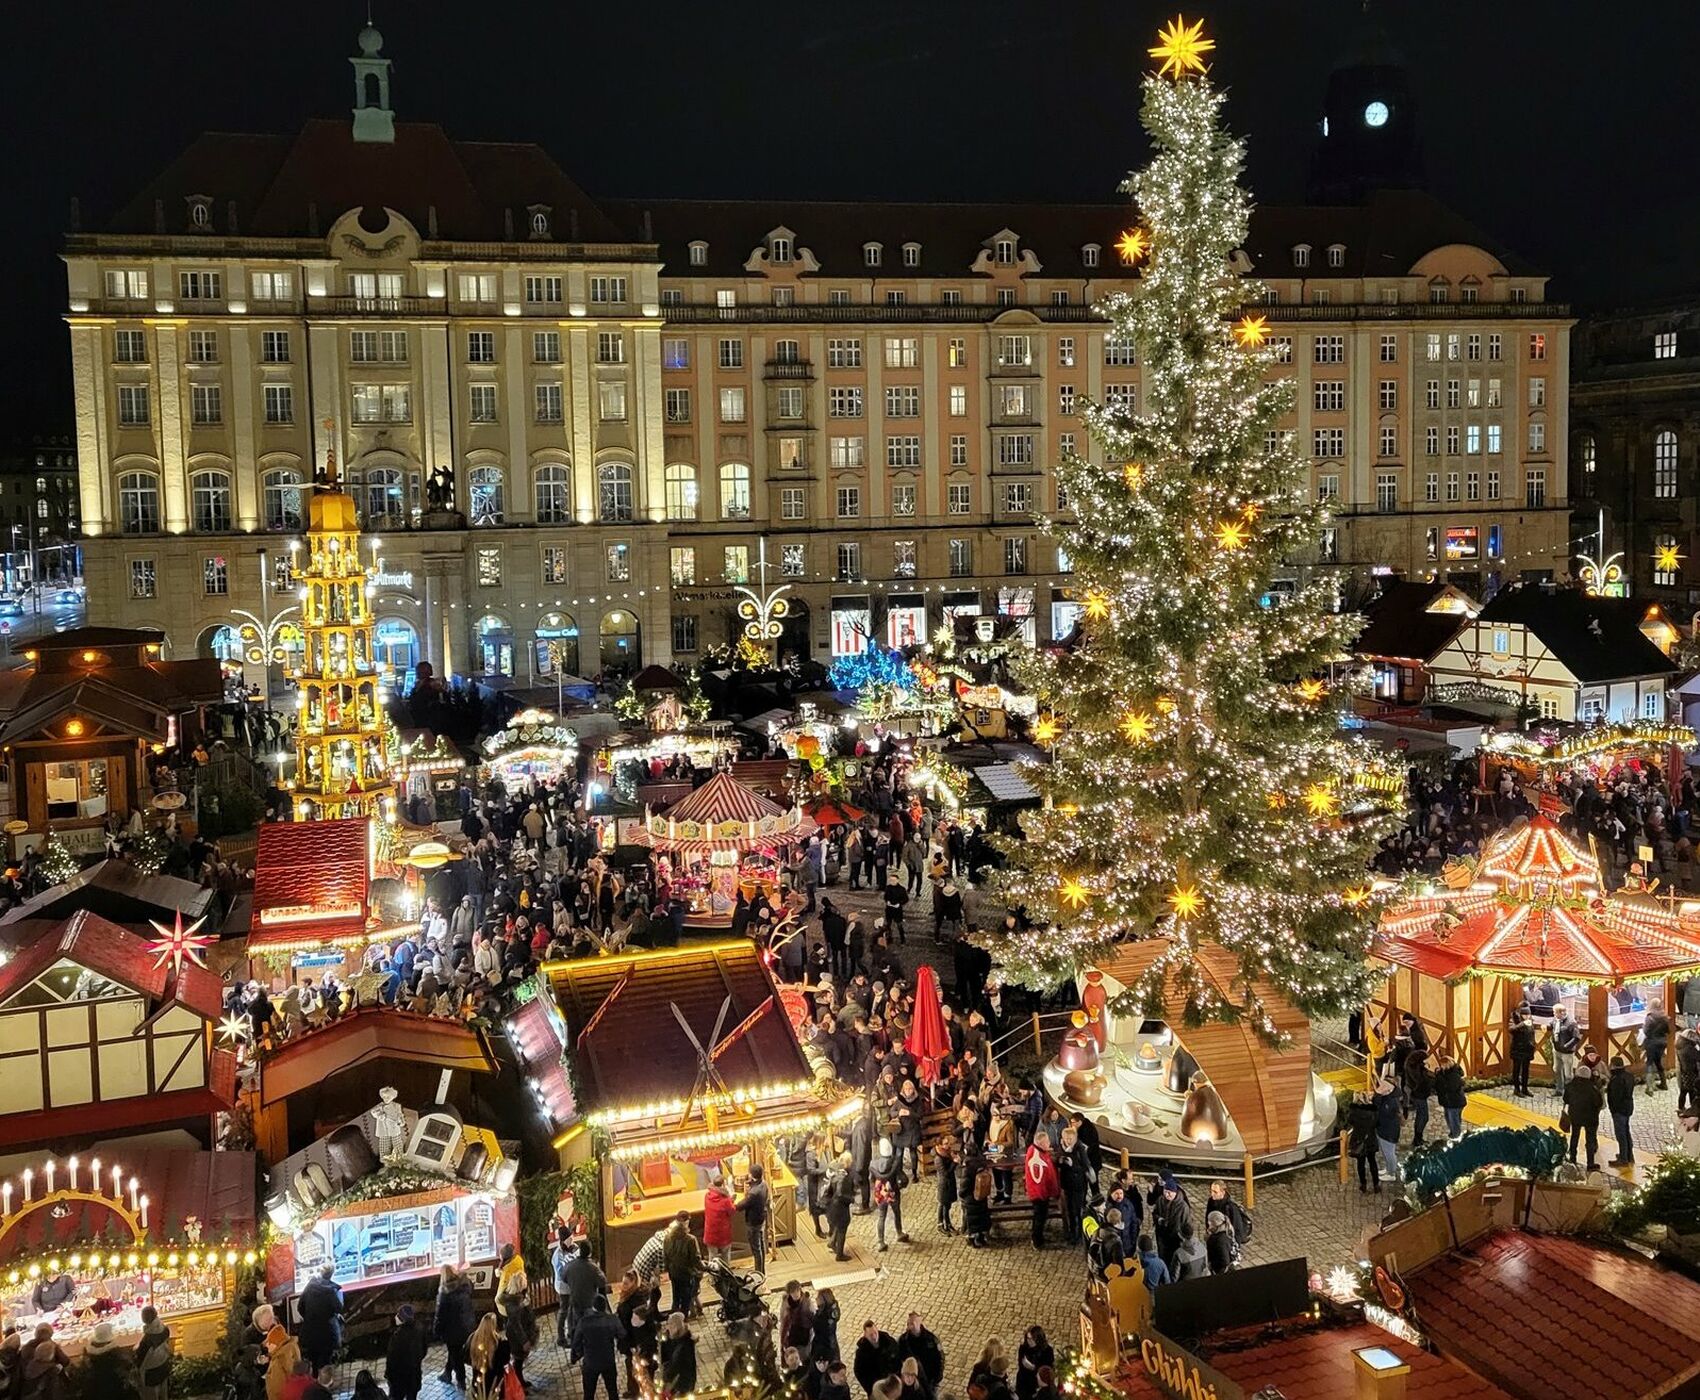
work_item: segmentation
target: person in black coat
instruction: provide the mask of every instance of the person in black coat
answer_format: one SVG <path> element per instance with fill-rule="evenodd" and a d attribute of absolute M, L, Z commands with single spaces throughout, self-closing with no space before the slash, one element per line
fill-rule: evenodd
<path fill-rule="evenodd" d="M 814 1312 L 810 1324 L 810 1346 L 808 1354 L 823 1379 L 827 1365 L 840 1359 L 840 1346 L 837 1329 L 841 1316 L 841 1309 L 831 1287 L 819 1289 L 816 1296 Z"/>
<path fill-rule="evenodd" d="M 1642 1042 L 1645 1065 L 1645 1084 L 1648 1091 L 1653 1093 L 1655 1073 L 1657 1077 L 1657 1091 L 1664 1091 L 1667 1087 L 1665 1061 L 1671 1034 L 1671 1021 L 1660 1007 L 1654 1006 L 1647 1011 L 1642 1028 Z"/>
<path fill-rule="evenodd" d="M 1529 1087 L 1530 1068 L 1536 1055 L 1537 1033 L 1528 1012 L 1520 1009 L 1515 1013 L 1510 1033 L 1510 1058 L 1512 1066 L 1513 1095 L 1523 1097 L 1531 1097 L 1532 1093 Z"/>
<path fill-rule="evenodd" d="M 895 1374 L 898 1368 L 896 1342 L 890 1335 L 879 1328 L 875 1322 L 867 1320 L 854 1352 L 853 1373 L 866 1394 L 871 1397 L 875 1386 L 882 1380 Z"/>
<path fill-rule="evenodd" d="M 1413 1148 L 1422 1145 L 1430 1111 L 1429 1104 L 1433 1094 L 1433 1080 L 1426 1053 L 1413 1048 L 1404 1063 L 1404 1087 L 1413 1112 Z"/>
<path fill-rule="evenodd" d="M 1085 1152 L 1092 1182 L 1096 1183 L 1102 1171 L 1102 1149 L 1101 1140 L 1097 1127 L 1078 1111 L 1069 1116 L 1069 1125 L 1075 1132 L 1078 1140 Z"/>
<path fill-rule="evenodd" d="M 409 1304 L 403 1304 L 396 1315 L 386 1349 L 385 1379 L 392 1400 L 417 1400 L 423 1382 L 423 1361 L 427 1344 L 423 1329 L 416 1319 L 413 1307 Z"/>
<path fill-rule="evenodd" d="M 1015 1385 L 1016 1400 L 1033 1400 L 1039 1387 L 1039 1372 L 1041 1368 L 1055 1367 L 1055 1352 L 1042 1327 L 1034 1326 L 1027 1329 L 1017 1350 L 1017 1371 Z"/>
<path fill-rule="evenodd" d="M 1149 1227 L 1155 1235 L 1159 1255 L 1166 1259 L 1172 1255 L 1181 1243 L 1181 1225 L 1191 1221 L 1190 1204 L 1176 1179 L 1165 1171 L 1153 1188 L 1149 1200 Z"/>
<path fill-rule="evenodd" d="M 908 1315 L 905 1331 L 897 1338 L 896 1346 L 898 1362 L 914 1357 L 921 1375 L 930 1391 L 936 1391 L 942 1380 L 944 1363 L 942 1349 L 936 1335 L 924 1325 L 922 1315 L 912 1310 Z"/>
<path fill-rule="evenodd" d="M 1635 1081 L 1624 1058 L 1620 1055 L 1612 1057 L 1610 1073 L 1605 1092 L 1606 1104 L 1611 1116 L 1619 1152 L 1609 1165 L 1617 1167 L 1634 1165 L 1634 1147 L 1630 1127 L 1634 1104 Z"/>
<path fill-rule="evenodd" d="M 830 1244 L 835 1260 L 848 1263 L 850 1257 L 846 1251 L 846 1241 L 856 1189 L 856 1180 L 851 1168 L 850 1153 L 841 1154 L 838 1168 L 830 1179 L 829 1192 L 825 1213 L 830 1229 Z"/>
<path fill-rule="evenodd" d="M 1598 1127 L 1601 1110 L 1604 1105 L 1604 1093 L 1587 1065 L 1579 1063 L 1565 1087 L 1564 1105 L 1570 1121 L 1569 1162 L 1576 1163 L 1579 1144 L 1585 1135 L 1587 1152 L 1586 1167 L 1591 1172 L 1597 1169 Z"/>
<path fill-rule="evenodd" d="M 297 1301 L 300 1321 L 298 1339 L 302 1353 L 315 1374 L 329 1365 L 341 1342 L 344 1305 L 342 1292 L 333 1279 L 334 1265 L 327 1263 L 321 1267 L 319 1274 L 308 1282 Z"/>
<path fill-rule="evenodd" d="M 683 1314 L 675 1312 L 669 1316 L 659 1342 L 659 1368 L 661 1387 L 675 1396 L 694 1393 L 697 1387 L 697 1361 L 696 1344 Z"/>
<path fill-rule="evenodd" d="M 1090 1189 L 1096 1182 L 1085 1146 L 1079 1140 L 1073 1126 L 1062 1130 L 1055 1162 L 1061 1184 L 1064 1245 L 1078 1246 Z"/>
<path fill-rule="evenodd" d="M 580 1362 L 583 1400 L 595 1400 L 597 1381 L 605 1383 L 608 1400 L 615 1400 L 619 1392 L 617 1377 L 617 1358 L 624 1331 L 618 1319 L 607 1310 L 606 1301 L 599 1296 L 593 1300 L 590 1310 L 576 1323 L 571 1340 L 571 1354 Z"/>
<path fill-rule="evenodd" d="M 959 1196 L 957 1170 L 956 1139 L 947 1136 L 939 1141 L 934 1150 L 934 1163 L 937 1197 L 937 1222 L 943 1234 L 952 1236 L 955 1232 L 950 1213 Z"/>
<path fill-rule="evenodd" d="M 441 1273 L 433 1324 L 433 1336 L 445 1346 L 446 1356 L 440 1379 L 462 1391 L 466 1389 L 467 1344 L 476 1324 L 471 1278 L 451 1266 L 443 1265 Z"/>

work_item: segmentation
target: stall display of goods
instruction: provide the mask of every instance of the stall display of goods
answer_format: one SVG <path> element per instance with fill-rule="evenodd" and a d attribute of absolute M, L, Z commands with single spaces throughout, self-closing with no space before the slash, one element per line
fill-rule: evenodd
<path fill-rule="evenodd" d="M 294 1238 L 295 1291 L 300 1291 L 325 1262 L 333 1263 L 335 1283 L 349 1289 L 432 1275 L 446 1263 L 457 1267 L 496 1259 L 499 1251 L 493 1202 L 488 1195 L 476 1194 L 443 1200 L 375 1201 L 384 1208 L 367 1213 L 321 1218 Z"/>

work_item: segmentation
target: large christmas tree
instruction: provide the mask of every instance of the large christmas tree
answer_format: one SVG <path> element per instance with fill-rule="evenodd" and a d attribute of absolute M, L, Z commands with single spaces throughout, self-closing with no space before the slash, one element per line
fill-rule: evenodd
<path fill-rule="evenodd" d="M 1076 596 L 1084 602 L 1080 645 L 1037 669 L 1040 694 L 1054 712 L 1039 732 L 1056 735 L 1054 764 L 1035 773 L 1047 805 L 1026 818 L 998 888 L 1031 922 L 1028 930 L 987 940 L 1007 979 L 1033 986 L 1056 985 L 1124 939 L 1166 936 L 1173 944 L 1129 996 L 1148 1011 L 1181 996 L 1186 1021 L 1247 1016 L 1262 1033 L 1274 1034 L 1253 979 L 1317 1015 L 1359 1001 L 1367 985 L 1364 956 L 1375 909 L 1367 871 L 1391 796 L 1365 781 L 1366 755 L 1340 732 L 1326 665 L 1345 656 L 1357 619 L 1336 613 L 1334 585 L 1315 573 L 1289 593 L 1270 588 L 1277 571 L 1315 556 L 1325 509 L 1311 499 L 1308 468 L 1280 427 L 1294 395 L 1260 316 L 1242 312 L 1262 291 L 1232 269 L 1247 234 L 1250 200 L 1239 184 L 1244 147 L 1223 129 L 1223 98 L 1206 77 L 1202 28 L 1176 20 L 1152 51 L 1162 68 L 1144 81 L 1143 122 L 1155 150 L 1150 165 L 1127 181 L 1140 223 L 1121 239 L 1124 259 L 1145 258 L 1139 295 L 1115 295 L 1103 307 L 1116 337 L 1132 342 L 1144 371 L 1142 409 L 1089 405 L 1086 422 L 1107 466 L 1072 457 L 1058 467 L 1073 513 L 1050 524 L 1075 567 Z M 1225 1000 L 1200 978 L 1192 950 L 1209 941 L 1233 951 L 1246 980 Z"/>

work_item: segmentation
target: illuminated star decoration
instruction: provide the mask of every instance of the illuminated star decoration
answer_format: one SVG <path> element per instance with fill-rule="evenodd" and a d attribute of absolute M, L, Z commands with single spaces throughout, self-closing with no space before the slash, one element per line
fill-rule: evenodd
<path fill-rule="evenodd" d="M 249 1037 L 251 1029 L 250 1023 L 247 1017 L 232 1012 L 225 1015 L 220 1022 L 220 1037 L 226 1044 L 237 1044 Z"/>
<path fill-rule="evenodd" d="M 1288 799 L 1285 793 L 1278 791 L 1271 791 L 1267 796 L 1267 805 L 1270 810 L 1281 810 L 1286 808 Z"/>
<path fill-rule="evenodd" d="M 1338 798 L 1330 788 L 1320 783 L 1316 783 L 1308 787 L 1303 795 L 1306 806 L 1312 816 L 1321 817 L 1332 815 L 1338 808 Z"/>
<path fill-rule="evenodd" d="M 155 955 L 154 967 L 158 968 L 170 962 L 173 977 L 179 976 L 185 957 L 201 968 L 206 969 L 205 949 L 218 940 L 214 935 L 196 936 L 206 921 L 205 916 L 184 929 L 181 910 L 176 912 L 173 929 L 168 929 L 158 921 L 149 921 L 161 937 L 149 944 L 149 951 Z"/>
<path fill-rule="evenodd" d="M 1175 709 L 1175 702 L 1172 697 L 1164 695 L 1158 697 L 1155 702 L 1155 708 L 1164 715 L 1172 714 Z"/>
<path fill-rule="evenodd" d="M 1083 600 L 1084 612 L 1089 619 L 1101 620 L 1107 617 L 1109 612 L 1109 597 L 1096 589 L 1087 593 Z"/>
<path fill-rule="evenodd" d="M 1242 348 L 1251 349 L 1260 348 L 1267 343 L 1269 336 L 1269 321 L 1267 316 L 1259 314 L 1247 314 L 1234 324 L 1233 333 L 1237 342 Z"/>
<path fill-rule="evenodd" d="M 1123 476 L 1129 490 L 1137 491 L 1143 483 L 1144 466 L 1139 463 L 1127 463 L 1123 469 Z"/>
<path fill-rule="evenodd" d="M 1158 31 L 1158 44 L 1147 50 L 1151 58 L 1159 60 L 1158 73 L 1178 80 L 1193 72 L 1203 74 L 1207 68 L 1202 56 L 1215 48 L 1215 41 L 1203 36 L 1203 20 L 1188 25 L 1183 16 L 1178 16 Z"/>
<path fill-rule="evenodd" d="M 1202 898 L 1196 886 L 1177 884 L 1168 897 L 1168 901 L 1177 920 L 1185 920 L 1196 914 L 1202 906 Z"/>
<path fill-rule="evenodd" d="M 1069 876 L 1061 885 L 1061 899 L 1077 910 L 1087 902 L 1090 893 L 1086 884 L 1077 876 Z"/>
<path fill-rule="evenodd" d="M 1120 726 L 1121 731 L 1130 743 L 1141 743 L 1148 739 L 1152 732 L 1152 724 L 1149 716 L 1141 712 L 1129 712 L 1122 720 Z"/>
<path fill-rule="evenodd" d="M 1048 745 L 1054 742 L 1061 730 L 1053 715 L 1045 715 L 1038 719 L 1034 726 L 1033 736 L 1038 743 Z"/>
<path fill-rule="evenodd" d="M 1322 698 L 1326 691 L 1326 684 L 1318 678 L 1310 677 L 1300 682 L 1297 688 L 1300 699 L 1313 703 Z"/>
<path fill-rule="evenodd" d="M 1683 557 L 1678 551 L 1677 545 L 1672 544 L 1658 546 L 1653 553 L 1655 569 L 1661 572 L 1674 573 L 1678 570 Z"/>
<path fill-rule="evenodd" d="M 1134 265 L 1147 253 L 1148 241 L 1144 232 L 1137 228 L 1131 228 L 1122 233 L 1116 244 L 1116 248 L 1124 265 Z"/>
<path fill-rule="evenodd" d="M 1218 547 L 1225 552 L 1236 552 L 1244 548 L 1247 542 L 1246 525 L 1239 521 L 1227 521 L 1220 524 L 1215 531 L 1215 539 Z"/>
<path fill-rule="evenodd" d="M 1255 501 L 1247 501 L 1242 508 L 1242 516 L 1248 522 L 1254 522 L 1261 516 L 1263 509 L 1262 503 Z"/>
<path fill-rule="evenodd" d="M 1358 907 L 1364 904 L 1371 898 L 1372 889 L 1364 884 L 1347 888 L 1343 893 L 1344 902 L 1350 907 Z"/>

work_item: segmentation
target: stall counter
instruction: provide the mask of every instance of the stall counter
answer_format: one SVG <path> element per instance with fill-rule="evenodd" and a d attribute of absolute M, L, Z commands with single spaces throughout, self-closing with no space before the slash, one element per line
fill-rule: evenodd
<path fill-rule="evenodd" d="M 692 1215 L 693 1231 L 701 1238 L 706 1188 L 666 1192 L 645 1198 L 630 1205 L 624 1215 L 607 1218 L 604 1223 L 604 1270 L 611 1278 L 619 1275 L 629 1266 L 640 1248 L 657 1230 L 665 1228 L 682 1209 Z M 770 1220 L 775 1241 L 784 1244 L 796 1239 L 796 1177 L 782 1161 L 771 1165 L 766 1173 L 770 1192 Z M 733 1244 L 748 1253 L 748 1237 L 742 1211 L 733 1212 Z"/>

